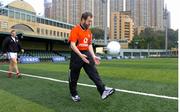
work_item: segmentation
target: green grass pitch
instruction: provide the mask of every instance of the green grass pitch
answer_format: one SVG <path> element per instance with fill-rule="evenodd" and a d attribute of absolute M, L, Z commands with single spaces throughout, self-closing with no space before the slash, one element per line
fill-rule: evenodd
<path fill-rule="evenodd" d="M 105 100 L 101 100 L 100 96 L 95 88 L 86 87 L 82 86 L 78 86 L 79 95 L 81 96 L 81 102 L 75 103 L 71 101 L 68 86 L 69 84 L 50 81 L 41 79 L 26 77 L 25 76 L 21 79 L 16 79 L 14 76 L 12 79 L 8 79 L 5 73 L 0 72 L 0 112 L 178 112 L 178 101 L 176 100 L 167 99 L 145 96 L 119 92 L 117 92 L 112 96 Z M 178 58 L 151 58 L 149 59 L 118 60 L 114 60 L 108 61 L 102 60 L 101 64 L 97 67 L 100 75 L 104 83 L 108 86 L 116 88 L 135 91 L 169 96 L 176 97 L 178 96 Z M 63 80 L 68 80 L 68 68 L 69 62 L 64 62 L 62 63 L 51 63 L 29 64 L 20 64 L 19 67 L 22 73 L 47 77 Z M 85 73 L 82 69 L 79 81 L 81 83 L 89 84 L 93 84 L 92 82 Z M 8 70 L 8 65 L 0 65 L 0 70 Z"/>

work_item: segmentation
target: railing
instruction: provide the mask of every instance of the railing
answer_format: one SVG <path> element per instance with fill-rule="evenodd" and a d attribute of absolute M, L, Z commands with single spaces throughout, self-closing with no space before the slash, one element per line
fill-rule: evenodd
<path fill-rule="evenodd" d="M 121 52 L 166 52 L 166 50 L 164 49 L 121 49 Z M 170 51 L 169 49 L 168 51 Z"/>
<path fill-rule="evenodd" d="M 105 45 L 105 43 L 103 39 L 93 39 L 93 43 L 99 45 Z M 112 40 L 108 39 L 107 42 L 108 43 L 112 41 L 116 41 L 120 43 L 121 44 L 127 44 L 128 42 L 128 40 L 125 40 L 115 39 L 114 40 L 110 39 Z"/>

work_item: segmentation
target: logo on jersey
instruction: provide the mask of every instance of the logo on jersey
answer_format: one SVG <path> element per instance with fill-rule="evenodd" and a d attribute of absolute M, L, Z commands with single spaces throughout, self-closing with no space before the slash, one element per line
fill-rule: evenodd
<path fill-rule="evenodd" d="M 85 44 L 88 43 L 88 37 L 87 39 L 85 36 L 84 41 Z"/>
<path fill-rule="evenodd" d="M 88 45 L 88 38 L 86 36 L 83 41 L 83 43 L 80 43 L 79 46 L 83 47 L 87 47 Z"/>

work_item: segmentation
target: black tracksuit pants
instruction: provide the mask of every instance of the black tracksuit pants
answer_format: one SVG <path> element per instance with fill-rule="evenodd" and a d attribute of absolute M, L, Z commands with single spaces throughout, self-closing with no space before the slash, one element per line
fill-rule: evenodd
<path fill-rule="evenodd" d="M 99 90 L 99 92 L 101 96 L 105 88 L 105 86 L 101 80 L 97 70 L 95 66 L 95 63 L 89 51 L 79 51 L 82 53 L 86 55 L 88 60 L 89 60 L 90 63 L 88 64 L 83 61 L 73 50 L 71 53 L 70 65 L 69 69 L 70 67 L 69 80 L 69 87 L 71 95 L 74 96 L 78 94 L 76 89 L 77 87 L 77 83 L 80 73 L 81 68 L 83 67 L 85 71 L 89 77 L 95 84 L 97 88 L 98 92 Z"/>

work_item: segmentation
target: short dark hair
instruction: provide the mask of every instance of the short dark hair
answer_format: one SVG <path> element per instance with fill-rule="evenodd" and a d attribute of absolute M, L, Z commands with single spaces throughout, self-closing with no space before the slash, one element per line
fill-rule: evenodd
<path fill-rule="evenodd" d="M 87 20 L 88 17 L 91 17 L 92 19 L 93 16 L 91 12 L 84 12 L 81 17 L 81 21 L 82 19 Z"/>
<path fill-rule="evenodd" d="M 15 30 L 11 30 L 11 33 L 16 32 Z"/>

